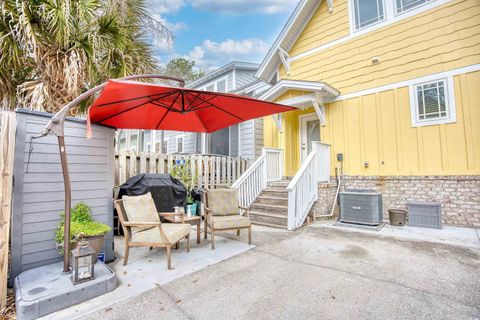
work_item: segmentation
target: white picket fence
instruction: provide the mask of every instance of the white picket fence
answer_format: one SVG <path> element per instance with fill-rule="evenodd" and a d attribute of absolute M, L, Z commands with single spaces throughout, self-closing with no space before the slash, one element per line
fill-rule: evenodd
<path fill-rule="evenodd" d="M 227 187 L 231 185 L 247 170 L 248 160 L 243 158 L 209 155 L 194 155 L 174 154 L 170 155 L 128 152 L 119 152 L 115 158 L 115 186 L 119 186 L 132 176 L 144 173 L 169 173 L 178 160 L 185 160 L 190 166 L 192 174 L 197 177 L 197 186 L 212 189 L 219 187 Z"/>
<path fill-rule="evenodd" d="M 302 226 L 313 205 L 318 199 L 318 182 L 328 182 L 330 178 L 330 145 L 318 142 L 312 142 L 312 151 L 307 158 L 287 188 L 288 194 L 288 230 L 294 230 Z"/>
<path fill-rule="evenodd" d="M 248 169 L 231 187 L 238 190 L 239 204 L 244 207 L 249 207 L 254 202 L 256 198 L 267 186 L 267 182 L 274 181 L 280 181 L 283 176 L 283 149 L 264 148 L 263 151 L 262 156 L 257 159 Z"/>

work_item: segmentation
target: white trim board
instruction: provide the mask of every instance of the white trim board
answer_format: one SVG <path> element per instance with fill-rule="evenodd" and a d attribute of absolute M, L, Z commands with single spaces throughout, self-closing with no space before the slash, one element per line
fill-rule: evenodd
<path fill-rule="evenodd" d="M 403 81 L 382 86 L 364 90 L 338 96 L 330 102 L 339 101 L 357 97 L 376 93 L 380 92 L 399 88 L 404 87 L 408 87 L 411 85 L 426 82 L 433 81 L 438 79 L 451 77 L 471 72 L 480 71 L 480 64 L 476 64 L 465 67 L 451 70 L 445 72 L 437 73 L 425 76 Z"/>

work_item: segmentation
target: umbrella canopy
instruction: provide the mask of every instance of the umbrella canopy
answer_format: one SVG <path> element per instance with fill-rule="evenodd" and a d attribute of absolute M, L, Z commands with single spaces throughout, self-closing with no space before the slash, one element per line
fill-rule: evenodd
<path fill-rule="evenodd" d="M 89 116 L 90 122 L 123 129 L 166 130 L 210 133 L 244 121 L 295 109 L 294 108 L 238 95 L 171 87 L 126 80 L 110 80 L 89 110 Z"/>

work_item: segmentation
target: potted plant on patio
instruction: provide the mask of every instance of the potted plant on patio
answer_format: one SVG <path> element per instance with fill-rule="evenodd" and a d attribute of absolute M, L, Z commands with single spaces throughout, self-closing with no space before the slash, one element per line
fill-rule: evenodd
<path fill-rule="evenodd" d="M 70 237 L 70 247 L 68 250 L 72 250 L 76 247 L 78 239 L 82 238 L 88 242 L 88 245 L 94 249 L 97 255 L 102 250 L 105 236 L 111 229 L 107 224 L 94 221 L 91 215 L 91 208 L 83 202 L 79 202 L 72 210 L 71 214 Z M 57 248 L 63 253 L 64 229 L 65 218 L 63 213 L 62 215 L 62 219 L 57 230 L 55 239 L 57 244 Z"/>
<path fill-rule="evenodd" d="M 197 183 L 197 180 L 190 169 L 190 162 L 185 160 L 177 160 L 170 173 L 172 177 L 177 179 L 182 182 L 185 187 L 187 191 L 187 213 L 190 208 L 191 215 L 196 215 L 197 209 L 197 203 L 194 203 L 193 199 L 192 192 Z"/>

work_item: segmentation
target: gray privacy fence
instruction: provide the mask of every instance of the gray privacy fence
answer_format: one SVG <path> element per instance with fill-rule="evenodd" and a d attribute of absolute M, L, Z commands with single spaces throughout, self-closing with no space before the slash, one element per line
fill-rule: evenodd
<path fill-rule="evenodd" d="M 39 134 L 52 115 L 45 113 L 23 110 L 17 110 L 17 125 L 14 173 L 14 199 L 12 215 L 11 242 L 11 265 L 10 282 L 22 271 L 63 260 L 63 256 L 58 253 L 54 239 L 56 229 L 60 221 L 60 214 L 64 209 L 64 192 L 63 179 L 57 140 L 54 135 L 35 140 L 30 145 L 30 137 Z M 72 206 L 81 201 L 90 206 L 95 220 L 113 226 L 113 194 L 115 157 L 114 148 L 115 131 L 109 128 L 93 125 L 93 138 L 89 140 L 85 138 L 85 120 L 69 119 L 65 123 L 65 137 L 72 188 Z M 113 260 L 113 231 L 107 235 L 104 247 L 107 261 Z"/>

